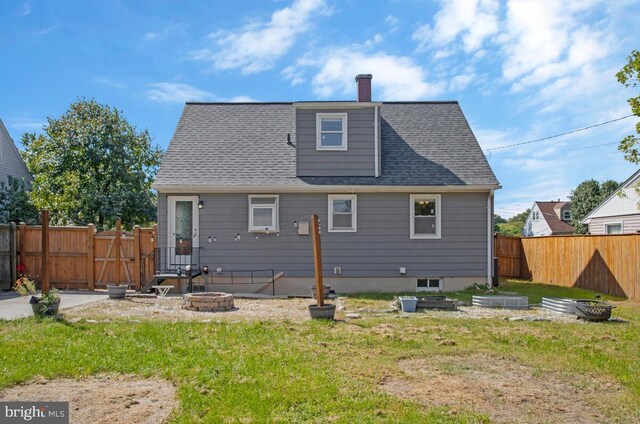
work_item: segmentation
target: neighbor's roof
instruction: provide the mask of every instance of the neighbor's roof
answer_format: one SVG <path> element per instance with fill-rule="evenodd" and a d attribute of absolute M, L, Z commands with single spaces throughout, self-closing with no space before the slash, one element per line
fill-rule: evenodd
<path fill-rule="evenodd" d="M 561 220 L 557 213 L 556 215 L 555 209 L 560 209 L 566 205 L 570 205 L 570 202 L 542 202 L 538 201 L 534 203 L 536 203 L 549 227 L 553 233 L 574 233 L 574 227 Z"/>
<path fill-rule="evenodd" d="M 583 224 L 589 224 L 593 218 L 599 218 L 613 216 L 629 215 L 629 212 L 636 213 L 640 213 L 637 209 L 638 202 L 637 198 L 638 198 L 637 192 L 630 196 L 623 191 L 637 187 L 637 184 L 640 184 L 640 168 L 626 180 L 620 184 L 616 190 L 615 190 L 589 213 L 585 217 L 581 222 Z M 624 204 L 621 209 L 612 214 L 608 213 L 604 210 L 607 205 L 614 198 L 621 200 Z"/>
<path fill-rule="evenodd" d="M 381 108 L 381 144 L 382 164 L 380 177 L 296 177 L 296 148 L 286 144 L 288 132 L 295 145 L 295 103 L 187 103 L 185 107 L 154 183 L 154 188 L 165 191 L 178 186 L 192 186 L 194 191 L 210 188 L 277 186 L 300 188 L 326 185 L 401 186 L 492 186 L 498 189 L 499 184 L 477 142 L 457 102 L 385 102 Z"/>

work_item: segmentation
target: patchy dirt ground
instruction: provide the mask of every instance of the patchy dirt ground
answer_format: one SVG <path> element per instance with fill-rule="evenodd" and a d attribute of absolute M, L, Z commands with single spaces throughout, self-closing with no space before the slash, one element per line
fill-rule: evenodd
<path fill-rule="evenodd" d="M 143 423 L 153 424 L 166 422 L 176 404 L 176 390 L 173 385 L 163 380 L 153 379 L 138 379 L 128 376 L 107 377 L 86 378 L 78 380 L 64 379 L 50 380 L 38 379 L 0 391 L 0 401 L 69 401 L 70 423 L 98 423 L 102 424 L 127 423 Z"/>
<path fill-rule="evenodd" d="M 385 392 L 430 406 L 446 406 L 457 412 L 464 409 L 487 414 L 496 422 L 505 423 L 519 422 L 526 423 L 582 423 L 629 422 L 622 412 L 603 411 L 598 408 L 600 396 L 610 397 L 621 396 L 622 390 L 616 383 L 599 381 L 595 377 L 586 375 L 563 375 L 547 372 L 542 373 L 504 358 L 490 356 L 472 355 L 474 356 L 434 357 L 427 359 L 406 359 L 398 363 L 400 373 L 396 376 L 384 376 L 378 387 Z"/>
<path fill-rule="evenodd" d="M 232 321 L 249 320 L 286 320 L 298 321 L 310 319 L 308 305 L 314 302 L 310 299 L 234 299 L 235 310 L 223 312 L 204 312 L 190 311 L 182 309 L 182 297 L 170 297 L 163 299 L 157 299 L 153 297 L 128 297 L 121 300 L 113 300 L 107 299 L 89 304 L 63 310 L 63 317 L 69 320 L 80 319 L 105 321 L 117 318 L 146 319 L 159 319 L 177 321 L 217 321 L 228 320 Z"/>

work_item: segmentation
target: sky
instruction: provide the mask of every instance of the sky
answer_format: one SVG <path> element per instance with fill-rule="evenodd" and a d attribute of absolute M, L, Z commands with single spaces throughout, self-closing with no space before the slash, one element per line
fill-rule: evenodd
<path fill-rule="evenodd" d="M 503 149 L 490 149 L 555 135 L 630 115 L 627 98 L 638 95 L 637 88 L 624 88 L 614 77 L 633 49 L 640 49 L 640 1 L 580 0 L 463 0 L 441 1 L 397 0 L 385 1 L 358 0 L 166 1 L 86 1 L 50 0 L 26 1 L 1 0 L 0 7 L 0 116 L 18 147 L 23 132 L 40 132 L 48 117 L 57 118 L 78 98 L 93 99 L 118 109 L 139 129 L 148 129 L 156 144 L 166 149 L 186 101 L 259 101 L 354 100 L 356 95 L 355 74 L 372 73 L 373 101 L 410 100 L 458 100 L 503 189 L 496 192 L 496 212 L 507 217 L 522 212 L 536 200 L 566 199 L 572 189 L 585 179 L 624 181 L 639 167 L 625 161 L 616 143 L 634 130 L 636 116 L 565 136 Z"/>

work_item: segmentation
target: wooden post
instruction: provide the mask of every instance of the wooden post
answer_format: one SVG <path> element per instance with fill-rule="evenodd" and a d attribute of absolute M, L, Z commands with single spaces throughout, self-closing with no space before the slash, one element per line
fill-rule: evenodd
<path fill-rule="evenodd" d="M 117 286 L 122 282 L 122 274 L 121 251 L 121 238 L 122 234 L 121 225 L 121 220 L 118 218 L 116 221 L 116 227 L 115 244 L 114 248 L 115 252 L 115 257 L 116 277 L 117 281 L 115 282 Z"/>
<path fill-rule="evenodd" d="M 50 291 L 49 258 L 49 211 L 44 208 L 41 212 L 42 227 L 41 228 L 41 275 L 42 293 L 46 294 Z"/>
<path fill-rule="evenodd" d="M 141 282 L 142 278 L 141 273 L 142 273 L 141 266 L 141 250 L 140 229 L 140 225 L 135 225 L 133 231 L 133 236 L 134 266 L 133 275 L 135 286 L 135 290 L 140 292 L 141 288 Z"/>
<path fill-rule="evenodd" d="M 26 223 L 21 222 L 19 226 L 18 243 L 18 248 L 17 246 L 19 257 L 20 257 L 19 262 L 20 265 L 26 265 L 26 257 L 24 247 L 24 240 L 26 239 L 27 227 Z"/>
<path fill-rule="evenodd" d="M 94 277 L 95 273 L 94 269 L 95 265 L 95 244 L 94 240 L 95 230 L 95 224 L 89 224 L 87 231 L 87 277 L 88 289 L 93 291 L 95 282 Z"/>
<path fill-rule="evenodd" d="M 315 214 L 311 216 L 312 226 L 312 236 L 313 248 L 314 262 L 316 286 L 316 292 L 317 306 L 320 307 L 324 306 L 324 298 L 323 281 L 322 266 L 321 243 L 320 236 L 319 217 Z"/>
<path fill-rule="evenodd" d="M 16 224 L 12 222 L 10 225 L 10 265 L 11 285 L 17 280 L 17 243 Z"/>

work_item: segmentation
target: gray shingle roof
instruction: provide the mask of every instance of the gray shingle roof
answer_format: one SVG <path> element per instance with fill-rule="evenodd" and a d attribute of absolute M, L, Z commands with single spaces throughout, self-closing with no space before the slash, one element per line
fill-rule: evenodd
<path fill-rule="evenodd" d="M 431 186 L 498 185 L 497 180 L 483 154 L 457 102 L 385 102 L 381 107 L 381 142 L 382 164 L 381 177 L 296 177 L 295 148 L 286 144 L 288 132 L 295 144 L 295 109 L 293 103 L 187 103 L 153 185 L 161 191 L 164 186 L 182 185 L 226 187 L 240 186 L 281 185 L 296 187 L 319 185 Z"/>

